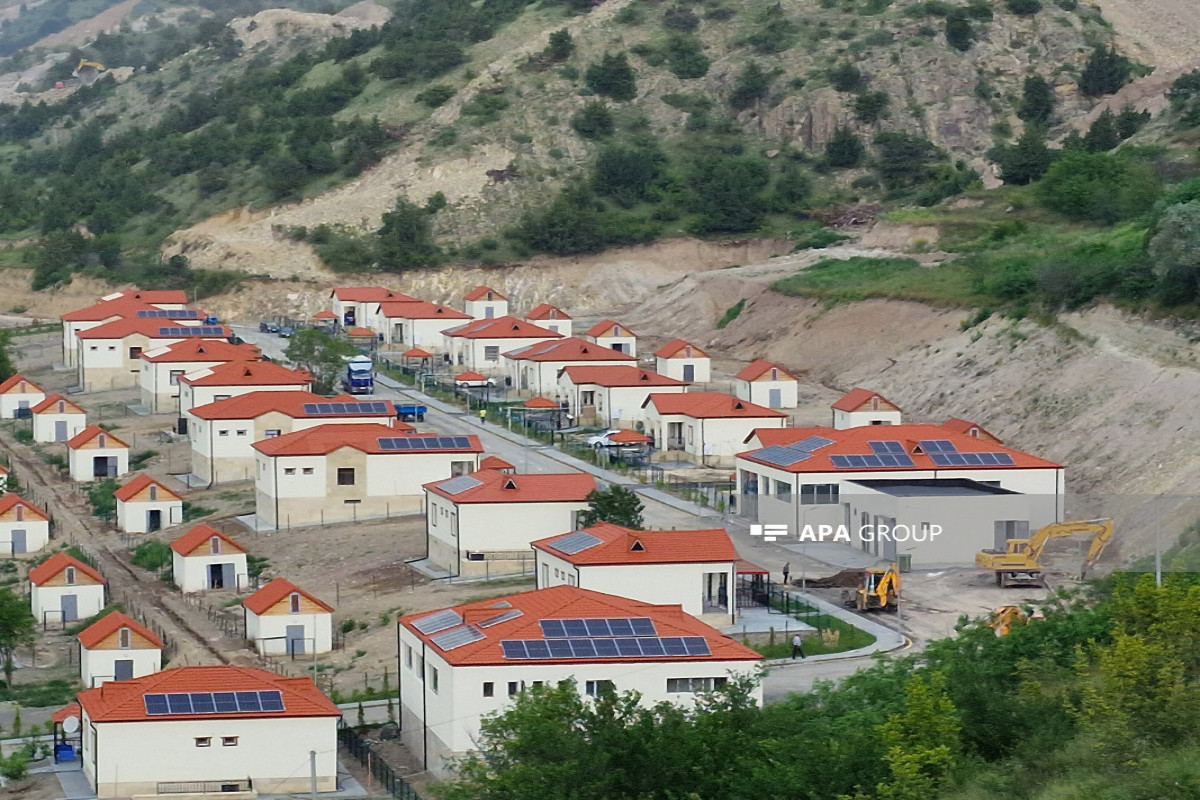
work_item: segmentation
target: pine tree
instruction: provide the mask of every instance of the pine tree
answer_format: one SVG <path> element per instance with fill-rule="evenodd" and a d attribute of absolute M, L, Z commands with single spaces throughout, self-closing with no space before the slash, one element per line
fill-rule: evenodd
<path fill-rule="evenodd" d="M 990 152 L 989 156 L 1001 166 L 1001 178 L 1007 185 L 1026 185 L 1041 178 L 1054 160 L 1056 154 L 1047 147 L 1042 131 L 1035 127 L 1028 127 L 1015 145 L 1000 147 Z"/>
<path fill-rule="evenodd" d="M 948 45 L 957 50 L 964 52 L 971 48 L 974 38 L 974 31 L 965 12 L 961 8 L 956 8 L 946 15 L 946 25 L 945 34 Z"/>
<path fill-rule="evenodd" d="M 847 128 L 839 127 L 835 131 L 833 136 L 827 144 L 826 149 L 826 157 L 830 166 L 837 168 L 848 168 L 857 166 L 862 159 L 864 147 L 859 137 Z"/>
<path fill-rule="evenodd" d="M 1022 101 L 1018 111 L 1018 117 L 1029 124 L 1044 125 L 1048 124 L 1055 104 L 1055 96 L 1053 88 L 1045 79 L 1038 75 L 1030 75 L 1025 78 L 1022 93 Z"/>
<path fill-rule="evenodd" d="M 1091 152 L 1108 152 L 1119 145 L 1121 138 L 1118 132 L 1114 115 L 1109 109 L 1105 109 L 1093 123 L 1082 140 L 1086 149 Z"/>
<path fill-rule="evenodd" d="M 1090 56 L 1079 81 L 1080 93 L 1090 97 L 1098 97 L 1116 92 L 1128 82 L 1131 72 L 1131 64 L 1127 59 L 1116 52 L 1114 48 L 1097 47 Z"/>

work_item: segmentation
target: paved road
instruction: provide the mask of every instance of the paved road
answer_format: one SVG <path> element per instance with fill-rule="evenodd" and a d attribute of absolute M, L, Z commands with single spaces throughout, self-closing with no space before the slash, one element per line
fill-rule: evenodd
<path fill-rule="evenodd" d="M 836 681 L 874 664 L 871 658 L 855 658 L 840 660 L 807 663 L 801 659 L 792 664 L 773 666 L 763 683 L 764 703 L 773 703 L 783 701 L 791 694 L 811 691 L 814 684 L 821 680 Z"/>

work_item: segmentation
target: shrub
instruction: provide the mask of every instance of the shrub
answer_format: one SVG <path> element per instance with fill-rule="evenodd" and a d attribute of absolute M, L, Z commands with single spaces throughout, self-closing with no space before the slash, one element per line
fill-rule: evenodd
<path fill-rule="evenodd" d="M 951 13 L 947 14 L 945 32 L 947 43 L 951 48 L 964 52 L 970 49 L 975 37 L 975 33 L 966 14 L 960 9 L 954 9 Z"/>
<path fill-rule="evenodd" d="M 830 69 L 827 76 L 832 86 L 837 90 L 843 92 L 855 92 L 865 88 L 866 83 L 859 69 L 852 64 L 844 62 Z"/>
<path fill-rule="evenodd" d="M 766 96 L 773 79 L 756 62 L 752 61 L 746 64 L 738 74 L 733 91 L 728 100 L 729 106 L 736 111 L 745 110 Z"/>
<path fill-rule="evenodd" d="M 1093 122 L 1083 139 L 1084 148 L 1091 152 L 1108 152 L 1117 147 L 1121 140 L 1116 124 L 1116 120 L 1110 109 L 1105 109 Z"/>
<path fill-rule="evenodd" d="M 1182 75 L 1174 81 L 1168 93 L 1172 109 L 1180 116 L 1180 121 L 1184 126 L 1200 125 L 1200 68 Z"/>
<path fill-rule="evenodd" d="M 510 107 L 510 101 L 503 94 L 493 93 L 481 93 L 476 95 L 462 106 L 461 113 L 465 116 L 473 117 L 476 124 L 482 125 L 496 121 L 504 110 Z"/>
<path fill-rule="evenodd" d="M 998 147 L 989 152 L 988 156 L 1001 167 L 1001 179 L 1008 185 L 1024 185 L 1040 179 L 1054 162 L 1055 154 L 1046 145 L 1044 137 L 1039 128 L 1030 126 L 1026 130 L 1015 145 Z"/>
<path fill-rule="evenodd" d="M 456 92 L 454 88 L 445 84 L 434 84 L 416 95 L 415 100 L 431 108 L 435 108 L 439 107 L 449 100 Z"/>
<path fill-rule="evenodd" d="M 707 233 L 713 232 L 732 233 L 752 231 L 758 228 L 765 203 L 760 193 L 769 183 L 769 170 L 761 159 L 744 156 L 724 156 L 714 155 L 703 158 L 695 164 L 687 181 L 691 191 L 690 206 L 701 215 L 695 227 L 698 232 Z"/>
<path fill-rule="evenodd" d="M 155 571 L 172 563 L 172 552 L 170 546 L 166 543 L 157 539 L 147 539 L 138 544 L 131 559 L 132 563 L 149 571 Z"/>
<path fill-rule="evenodd" d="M 826 146 L 826 157 L 830 166 L 836 168 L 849 168 L 857 166 L 861 161 L 864 151 L 864 147 L 859 137 L 848 128 L 838 127 Z"/>
<path fill-rule="evenodd" d="M 572 55 L 575 46 L 572 38 L 569 32 L 565 28 L 552 32 L 549 36 L 548 45 L 543 54 L 552 61 L 564 61 Z"/>
<path fill-rule="evenodd" d="M 1078 83 L 1081 94 L 1091 97 L 1098 97 L 1116 92 L 1128 82 L 1132 71 L 1132 65 L 1130 61 L 1117 53 L 1114 48 L 1096 47 L 1089 58 Z"/>
<path fill-rule="evenodd" d="M 1019 118 L 1030 124 L 1037 125 L 1048 125 L 1056 100 L 1053 88 L 1045 79 L 1038 75 L 1030 75 L 1024 79 L 1022 91 L 1022 100 L 1017 113 Z"/>
<path fill-rule="evenodd" d="M 623 206 L 630 207 L 641 201 L 649 199 L 648 192 L 651 185 L 661 177 L 662 167 L 666 160 L 661 152 L 654 146 L 631 148 L 613 146 L 604 148 L 597 157 L 593 175 L 593 185 L 597 194 L 614 199 Z"/>
<path fill-rule="evenodd" d="M 341 622 L 340 629 L 343 634 L 347 634 L 353 631 L 357 627 L 357 623 L 353 618 L 349 618 Z"/>
<path fill-rule="evenodd" d="M 1161 186 L 1144 166 L 1107 153 L 1091 153 L 1074 150 L 1066 153 L 1051 166 L 1037 187 L 1037 197 L 1043 206 L 1072 219 L 1099 222 L 1109 224 L 1135 216 L 1150 208 L 1161 191 Z"/>
<path fill-rule="evenodd" d="M 710 66 L 710 60 L 704 53 L 699 40 L 691 36 L 672 36 L 667 46 L 667 56 L 671 71 L 677 77 L 681 79 L 693 79 L 702 77 L 707 74 Z"/>
<path fill-rule="evenodd" d="M 678 5 L 668 8 L 663 14 L 663 24 L 666 28 L 677 31 L 688 32 L 696 31 L 700 24 L 700 18 L 687 7 Z"/>
<path fill-rule="evenodd" d="M 1006 0 L 1007 7 L 1013 14 L 1025 16 L 1035 14 L 1042 10 L 1042 3 L 1038 0 Z"/>
<path fill-rule="evenodd" d="M 587 104 L 578 112 L 572 116 L 570 123 L 578 135 L 585 139 L 598 139 L 613 134 L 615 127 L 611 112 L 606 104 L 602 101 L 592 101 Z"/>
<path fill-rule="evenodd" d="M 598 95 L 609 97 L 619 102 L 633 100 L 636 96 L 636 73 L 629 64 L 625 53 L 615 55 L 605 54 L 600 61 L 589 66 L 585 74 L 585 81 L 588 88 Z"/>
<path fill-rule="evenodd" d="M 716 325 L 717 329 L 724 329 L 740 315 L 744 308 L 746 300 L 741 298 L 738 302 L 726 310 Z"/>
<path fill-rule="evenodd" d="M 889 95 L 883 91 L 865 91 L 856 96 L 853 105 L 853 109 L 857 119 L 866 124 L 874 123 L 884 116 L 889 102 Z"/>
<path fill-rule="evenodd" d="M 937 151 L 933 144 L 925 139 L 907 134 L 892 132 L 884 132 L 876 136 L 874 143 L 877 150 L 877 169 L 886 187 L 892 189 L 915 185 L 924 181 L 928 176 L 928 165 L 937 156 Z"/>
<path fill-rule="evenodd" d="M 1118 136 L 1122 140 L 1128 139 L 1140 130 L 1144 125 L 1150 121 L 1151 117 L 1150 112 L 1138 112 L 1128 103 L 1117 117 L 1115 123 Z"/>

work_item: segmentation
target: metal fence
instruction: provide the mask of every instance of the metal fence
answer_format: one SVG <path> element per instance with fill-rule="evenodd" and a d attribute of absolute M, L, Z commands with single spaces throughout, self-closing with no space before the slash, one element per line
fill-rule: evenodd
<path fill-rule="evenodd" d="M 248 792 L 254 790 L 251 778 L 226 780 L 204 781 L 157 782 L 157 794 L 216 794 L 234 792 Z"/>
<path fill-rule="evenodd" d="M 379 782 L 381 787 L 398 800 L 422 800 L 416 790 L 394 771 L 372 748 L 370 743 L 353 728 L 346 726 L 338 728 L 339 742 L 354 758 L 367 767 L 370 775 Z"/>

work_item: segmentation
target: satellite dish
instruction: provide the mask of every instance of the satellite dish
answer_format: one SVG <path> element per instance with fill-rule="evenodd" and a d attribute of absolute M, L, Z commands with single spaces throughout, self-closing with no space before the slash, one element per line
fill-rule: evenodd
<path fill-rule="evenodd" d="M 65 718 L 62 724 L 64 732 L 70 734 L 77 732 L 80 728 L 80 719 L 76 716 L 72 715 Z"/>

